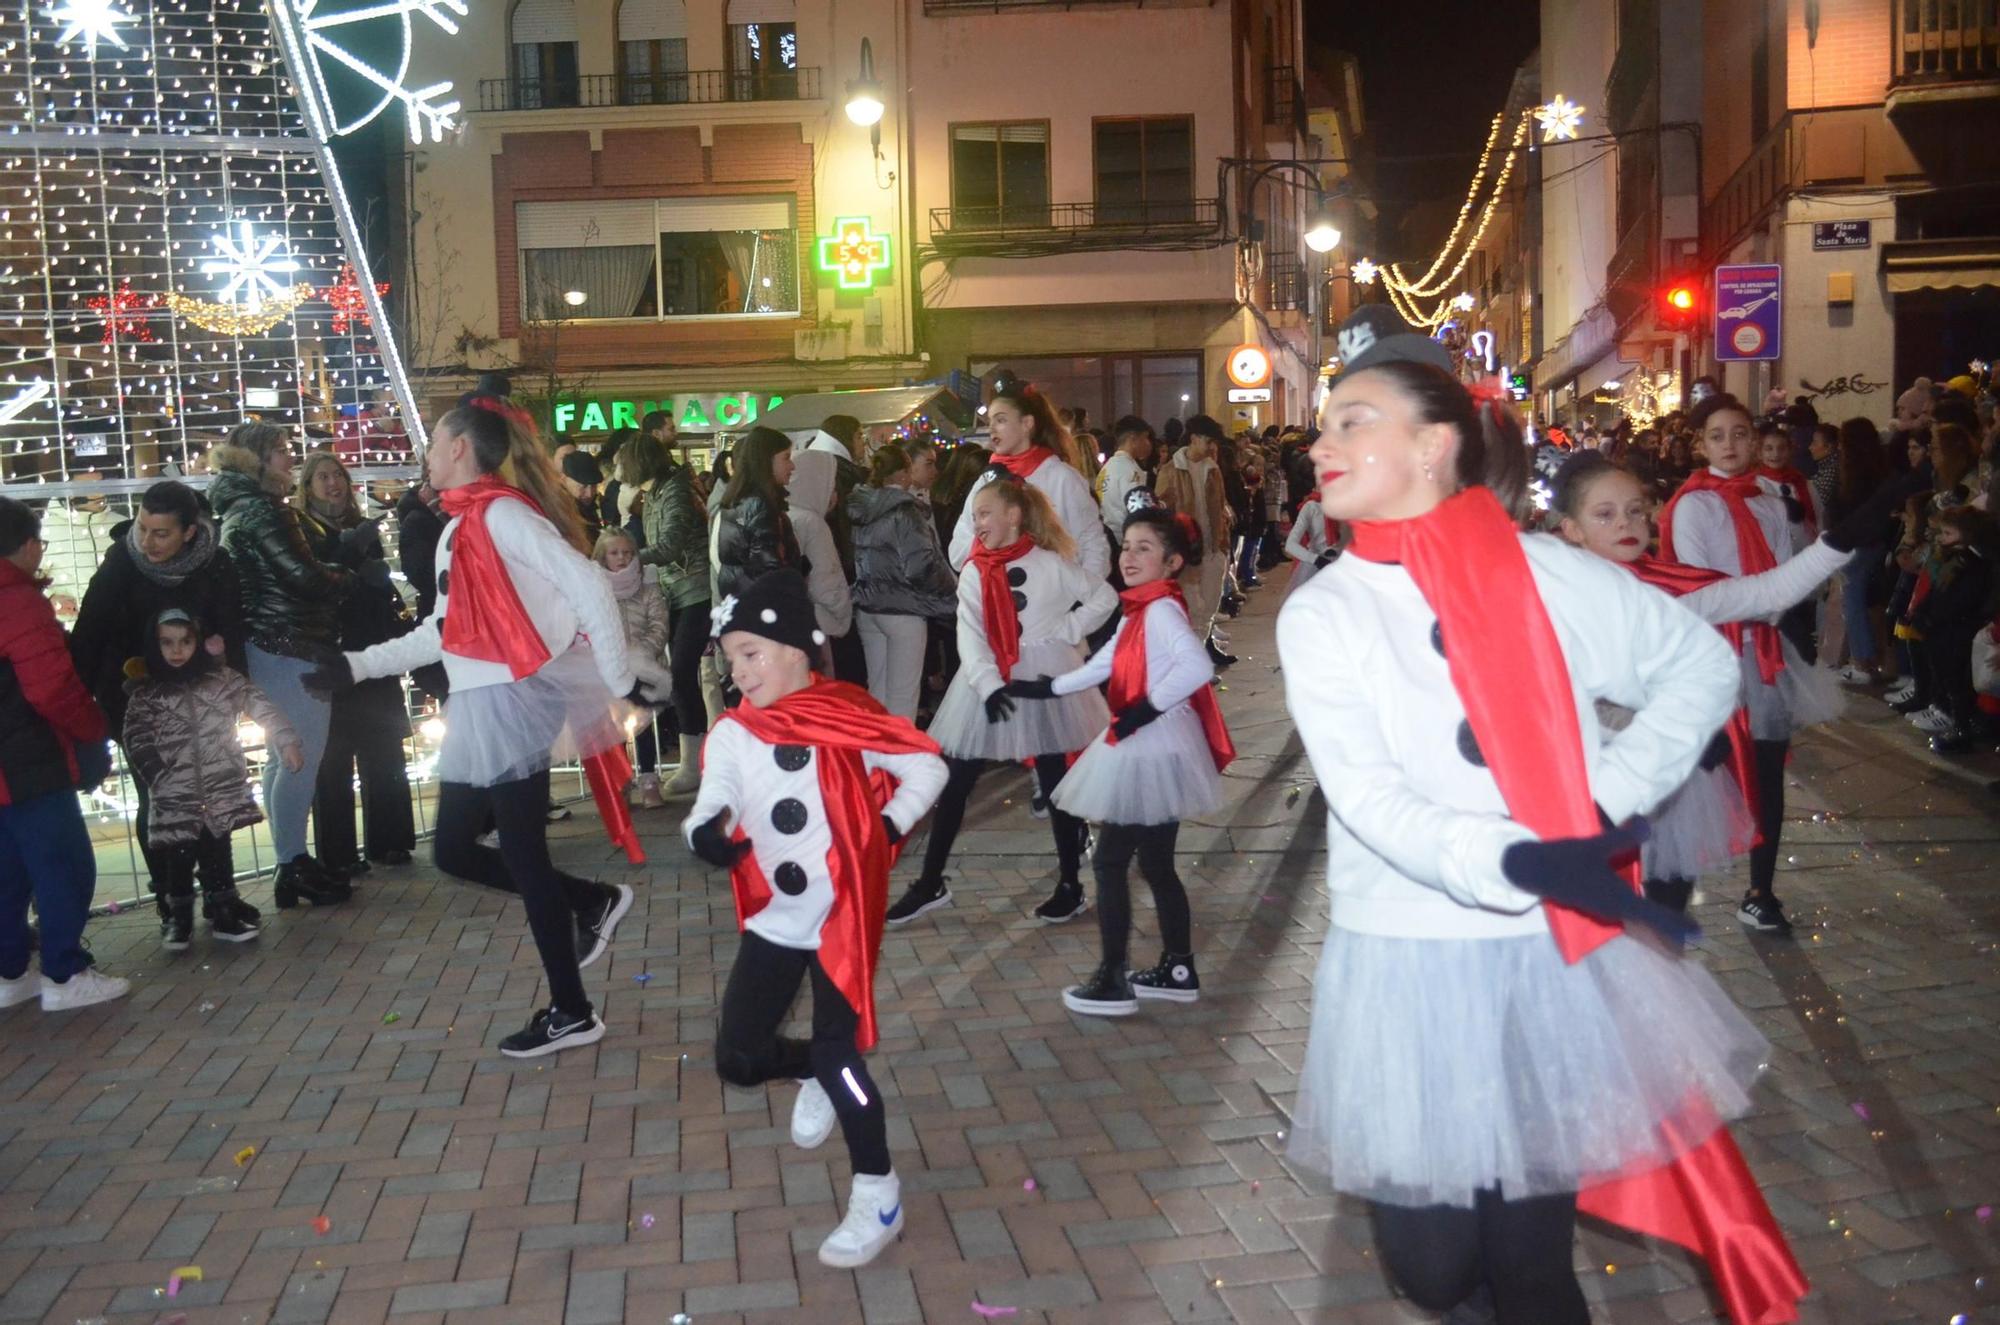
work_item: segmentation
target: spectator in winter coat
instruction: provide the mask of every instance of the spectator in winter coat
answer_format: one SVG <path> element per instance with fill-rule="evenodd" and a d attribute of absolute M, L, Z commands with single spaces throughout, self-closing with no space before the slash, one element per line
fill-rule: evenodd
<path fill-rule="evenodd" d="M 793 477 L 794 461 L 790 439 L 768 428 L 754 428 L 738 448 L 736 475 L 721 496 L 715 518 L 715 599 L 741 594 L 752 582 L 781 567 L 799 568 L 800 550 L 792 527 L 786 490 Z"/>
<path fill-rule="evenodd" d="M 675 427 L 665 411 L 655 411 L 643 419 L 641 434 L 619 452 L 621 481 L 644 485 L 640 562 L 657 570 L 659 586 L 669 606 L 674 721 L 679 734 L 680 767 L 663 790 L 668 795 L 691 793 L 699 786 L 700 745 L 709 721 L 703 698 L 701 664 L 710 635 L 711 579 L 708 511 L 689 466 L 675 462 L 669 449 Z"/>
<path fill-rule="evenodd" d="M 857 489 L 847 501 L 856 543 L 857 577 L 853 592 L 858 633 L 864 649 L 869 690 L 893 715 L 913 719 L 920 698 L 929 621 L 950 621 L 956 613 L 956 584 L 929 513 L 912 488 L 918 474 L 908 454 L 900 446 L 885 444 L 873 454 L 869 483 Z"/>
<path fill-rule="evenodd" d="M 1149 480 L 1147 466 L 1154 452 L 1155 442 L 1153 431 L 1146 421 L 1136 416 L 1124 416 L 1113 426 L 1117 449 L 1100 471 L 1099 503 L 1103 522 L 1107 530 L 1115 535 L 1121 534 L 1128 514 L 1127 497 L 1134 488 L 1147 488 Z"/>
<path fill-rule="evenodd" d="M 38 577 L 44 549 L 37 515 L 20 502 L 0 496 L 0 1010 L 38 997 L 44 1011 L 58 1011 L 106 1001 L 127 993 L 127 981 L 95 972 L 81 940 L 97 878 L 95 858 L 76 792 L 95 788 L 110 771 L 105 717 L 75 672 L 60 625 Z M 30 974 L 29 902 L 32 898 L 42 923 L 40 977 Z"/>
<path fill-rule="evenodd" d="M 640 656 L 657 665 L 666 663 L 671 623 L 666 603 L 655 578 L 647 574 L 637 561 L 638 546 L 627 532 L 614 526 L 603 530 L 596 539 L 591 556 L 605 570 L 618 605 L 628 655 Z M 664 804 L 658 774 L 658 742 L 655 711 L 648 709 L 639 714 L 642 724 L 634 735 L 636 777 L 627 792 L 628 803 L 647 809 Z"/>

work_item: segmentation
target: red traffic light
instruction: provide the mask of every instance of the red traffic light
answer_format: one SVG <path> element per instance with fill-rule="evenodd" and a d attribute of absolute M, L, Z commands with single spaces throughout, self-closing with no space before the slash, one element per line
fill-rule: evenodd
<path fill-rule="evenodd" d="M 1690 281 L 1680 280 L 1666 284 L 1659 292 L 1659 323 L 1664 328 L 1681 331 L 1690 330 L 1698 318 L 1702 302 L 1700 289 Z"/>
<path fill-rule="evenodd" d="M 1672 309 L 1684 313 L 1692 312 L 1696 303 L 1696 294 L 1690 286 L 1678 285 L 1670 288 L 1665 295 L 1666 302 Z"/>

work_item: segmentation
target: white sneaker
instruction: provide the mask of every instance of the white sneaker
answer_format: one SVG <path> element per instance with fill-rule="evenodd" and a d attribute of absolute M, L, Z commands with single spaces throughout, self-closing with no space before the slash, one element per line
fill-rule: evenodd
<path fill-rule="evenodd" d="M 1950 730 L 1954 725 L 1950 716 L 1937 707 L 1933 706 L 1914 717 L 1913 721 L 1920 730 L 1928 734 L 1939 734 Z"/>
<path fill-rule="evenodd" d="M 901 1233 L 904 1223 L 900 1200 L 900 1184 L 894 1172 L 883 1176 L 854 1174 L 846 1215 L 839 1226 L 822 1242 L 818 1253 L 821 1263 L 834 1268 L 857 1268 L 868 1264 Z"/>
<path fill-rule="evenodd" d="M 0 979 L 0 1010 L 38 998 L 41 986 L 38 975 L 31 969 L 16 979 Z"/>
<path fill-rule="evenodd" d="M 834 1126 L 838 1116 L 826 1091 L 816 1080 L 808 1079 L 802 1083 L 794 1105 L 791 1121 L 791 1136 L 794 1144 L 803 1149 L 813 1149 L 825 1142 Z"/>
<path fill-rule="evenodd" d="M 46 1012 L 69 1010 L 114 1000 L 129 992 L 129 982 L 122 978 L 106 976 L 91 968 L 76 973 L 66 981 L 58 983 L 44 976 L 41 980 L 40 991 L 42 1009 Z"/>
<path fill-rule="evenodd" d="M 499 845 L 499 836 L 497 828 L 479 834 L 474 841 L 479 846 L 497 849 Z"/>
<path fill-rule="evenodd" d="M 1913 697 L 1916 692 L 1916 686 L 1913 680 L 1906 679 L 1897 682 L 1894 687 L 1884 692 L 1881 697 L 1884 702 L 1892 705 L 1904 702 Z"/>
<path fill-rule="evenodd" d="M 1851 663 L 1839 669 L 1836 673 L 1836 677 L 1841 683 L 1854 686 L 1872 686 L 1877 679 L 1871 671 Z"/>

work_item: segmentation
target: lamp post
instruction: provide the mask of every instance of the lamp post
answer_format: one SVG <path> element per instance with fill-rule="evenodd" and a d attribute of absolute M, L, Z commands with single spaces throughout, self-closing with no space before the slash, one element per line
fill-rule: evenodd
<path fill-rule="evenodd" d="M 877 159 L 881 157 L 881 135 L 880 124 L 886 109 L 880 85 L 876 78 L 870 38 L 864 36 L 861 41 L 858 77 L 848 82 L 845 112 L 852 124 L 869 128 L 871 146 Z"/>

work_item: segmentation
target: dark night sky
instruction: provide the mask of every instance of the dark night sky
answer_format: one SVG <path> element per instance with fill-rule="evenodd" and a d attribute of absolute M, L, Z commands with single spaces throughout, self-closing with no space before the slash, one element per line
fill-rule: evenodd
<path fill-rule="evenodd" d="M 1306 0 L 1308 42 L 1354 53 L 1361 60 L 1365 139 L 1378 160 L 1374 172 L 1385 240 L 1394 233 L 1408 205 L 1434 199 L 1447 204 L 1446 219 L 1463 195 L 1491 118 L 1501 107 L 1516 67 L 1538 45 L 1538 0 L 1373 0 Z M 1397 162 L 1396 155 L 1462 153 L 1462 159 Z M 1427 242 L 1442 241 L 1441 231 Z"/>

